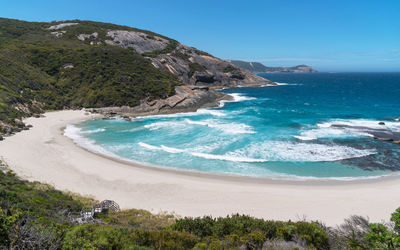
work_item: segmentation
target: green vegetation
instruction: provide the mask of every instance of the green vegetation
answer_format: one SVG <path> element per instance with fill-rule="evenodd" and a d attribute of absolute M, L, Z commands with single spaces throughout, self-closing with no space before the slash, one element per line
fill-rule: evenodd
<path fill-rule="evenodd" d="M 236 70 L 238 69 L 230 65 L 226 67 L 223 72 L 226 73 L 228 73 Z"/>
<path fill-rule="evenodd" d="M 171 214 L 152 214 L 147 211 L 134 209 L 119 211 L 106 211 L 95 216 L 105 224 L 72 225 L 68 217 L 68 212 L 79 212 L 84 206 L 93 205 L 96 201 L 90 198 L 81 197 L 75 194 L 66 194 L 42 183 L 23 181 L 4 166 L 0 166 L 4 171 L 0 171 L 0 248 L 25 249 L 194 249 L 237 249 L 241 247 L 245 249 L 325 249 L 400 249 L 400 208 L 393 213 L 389 224 L 369 223 L 367 219 L 354 215 L 337 228 L 328 228 L 317 222 L 294 222 L 270 221 L 239 214 L 226 217 L 213 218 L 209 216 L 193 218 L 179 218 Z"/>
<path fill-rule="evenodd" d="M 147 52 L 142 54 L 143 56 L 152 57 L 156 57 L 161 54 L 167 54 L 172 52 L 177 47 L 178 43 L 177 41 L 170 39 L 169 38 L 169 42 L 167 46 L 162 50 L 153 50 L 155 51 Z"/>
<path fill-rule="evenodd" d="M 132 50 L 104 44 L 98 45 L 90 45 L 88 40 L 83 42 L 77 39 L 76 35 L 83 34 L 99 33 L 98 37 L 90 39 L 103 41 L 106 37 L 106 30 L 111 29 L 123 29 L 143 32 L 152 37 L 157 34 L 128 27 L 111 24 L 74 20 L 80 24 L 63 28 L 66 32 L 63 36 L 58 38 L 50 34 L 48 27 L 58 23 L 34 23 L 0 18 L 0 133 L 4 132 L 4 124 L 15 125 L 15 119 L 48 110 L 68 108 L 118 106 L 133 106 L 138 105 L 140 100 L 146 98 L 152 99 L 165 98 L 174 94 L 174 86 L 181 85 L 176 76 L 165 70 L 161 70 L 152 66 L 150 60 Z M 175 49 L 177 41 L 163 37 L 171 42 L 163 51 L 153 51 L 152 54 L 168 53 Z"/>
<path fill-rule="evenodd" d="M 190 72 L 189 70 L 188 76 L 191 77 L 192 77 L 195 72 L 197 71 L 202 72 L 206 70 L 205 67 L 204 67 L 201 65 L 197 63 L 190 63 L 189 66 Z"/>

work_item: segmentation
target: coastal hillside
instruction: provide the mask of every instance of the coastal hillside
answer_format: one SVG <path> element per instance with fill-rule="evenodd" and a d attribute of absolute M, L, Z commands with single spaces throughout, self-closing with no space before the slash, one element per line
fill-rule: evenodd
<path fill-rule="evenodd" d="M 236 66 L 254 73 L 314 73 L 319 72 L 310 66 L 306 65 L 299 65 L 291 67 L 269 67 L 262 64 L 258 62 L 249 62 L 237 60 L 231 60 L 230 62 L 234 65 Z"/>
<path fill-rule="evenodd" d="M 175 215 L 166 213 L 153 214 L 145 210 L 132 209 L 126 210 L 119 210 L 118 205 L 109 200 L 100 203 L 94 199 L 71 193 L 66 193 L 55 189 L 50 185 L 22 180 L 9 170 L 7 166 L 0 161 L 0 249 L 147 249 L 334 249 L 398 249 L 400 245 L 400 207 L 391 216 L 391 224 L 370 223 L 367 218 L 359 216 L 352 216 L 341 225 L 336 228 L 327 227 L 319 222 L 297 221 L 299 222 L 272 221 L 236 214 L 225 217 L 214 217 L 208 216 L 192 218 L 188 217 L 181 218 Z"/>
<path fill-rule="evenodd" d="M 184 110 L 188 108 L 194 110 L 200 107 L 216 105 L 218 100 L 224 98 L 223 94 L 212 91 L 209 89 L 250 84 L 267 84 L 271 82 L 235 66 L 229 62 L 217 58 L 207 53 L 182 44 L 170 38 L 149 31 L 106 23 L 76 20 L 51 22 L 29 22 L 0 18 L 0 134 L 11 134 L 26 128 L 21 121 L 22 117 L 37 115 L 46 110 L 111 107 L 140 107 L 141 113 L 165 113 Z"/>

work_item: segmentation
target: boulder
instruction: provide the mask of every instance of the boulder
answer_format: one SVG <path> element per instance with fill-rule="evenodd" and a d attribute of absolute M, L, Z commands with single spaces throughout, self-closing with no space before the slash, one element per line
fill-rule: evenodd
<path fill-rule="evenodd" d="M 124 120 L 130 122 L 133 120 L 128 116 L 123 116 Z"/>
<path fill-rule="evenodd" d="M 385 123 L 384 122 L 380 122 L 377 124 L 381 125 L 385 125 Z"/>
<path fill-rule="evenodd" d="M 4 140 L 4 139 L 2 135 L 0 135 L 0 141 Z"/>

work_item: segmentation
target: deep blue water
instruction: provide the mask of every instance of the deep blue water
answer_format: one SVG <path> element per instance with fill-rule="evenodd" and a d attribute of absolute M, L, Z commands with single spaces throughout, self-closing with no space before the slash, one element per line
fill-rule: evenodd
<path fill-rule="evenodd" d="M 400 145 L 375 139 L 374 136 L 400 140 L 400 73 L 319 73 L 315 74 L 260 74 L 281 85 L 252 88 L 246 87 L 222 90 L 234 97 L 235 102 L 224 102 L 221 108 L 205 109 L 190 113 L 135 118 L 131 123 L 121 119 L 89 121 L 67 127 L 66 134 L 83 146 L 97 152 L 134 161 L 144 162 L 163 167 L 223 174 L 278 178 L 330 178 L 349 179 L 394 174 L 400 169 Z"/>

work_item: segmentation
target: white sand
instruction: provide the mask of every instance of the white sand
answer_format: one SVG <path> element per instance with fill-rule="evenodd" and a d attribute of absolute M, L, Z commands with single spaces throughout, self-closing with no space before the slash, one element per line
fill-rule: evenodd
<path fill-rule="evenodd" d="M 30 118 L 25 121 L 34 126 L 30 130 L 19 133 L 0 142 L 0 155 L 19 176 L 31 180 L 36 180 L 54 185 L 56 188 L 93 196 L 99 200 L 108 199 L 115 200 L 123 208 L 141 208 L 156 212 L 163 211 L 174 212 L 183 216 L 200 216 L 204 215 L 223 216 L 234 213 L 242 213 L 274 220 L 296 220 L 305 216 L 309 220 L 320 220 L 331 226 L 343 222 L 343 219 L 353 214 L 368 216 L 373 221 L 389 220 L 390 215 L 400 204 L 400 178 L 388 178 L 373 181 L 341 182 L 305 181 L 301 182 L 275 181 L 259 179 L 210 176 L 206 175 L 184 174 L 179 172 L 160 170 L 113 160 L 89 152 L 77 146 L 68 138 L 62 135 L 66 124 L 93 117 L 85 115 L 83 111 L 59 111 L 45 114 L 46 118 Z"/>

